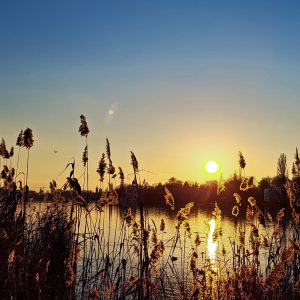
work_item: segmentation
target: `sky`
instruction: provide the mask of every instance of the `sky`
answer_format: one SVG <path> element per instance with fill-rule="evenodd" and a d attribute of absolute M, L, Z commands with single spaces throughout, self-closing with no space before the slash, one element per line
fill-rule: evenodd
<path fill-rule="evenodd" d="M 53 178 L 62 185 L 68 173 L 59 174 L 74 156 L 76 163 L 76 176 L 80 177 L 83 172 L 81 157 L 86 141 L 78 132 L 80 114 L 86 115 L 90 130 L 89 139 L 89 160 L 90 188 L 98 184 L 97 165 L 105 146 L 105 138 L 110 140 L 113 164 L 123 168 L 128 182 L 132 181 L 132 169 L 130 163 L 130 151 L 134 152 L 139 162 L 141 179 L 151 183 L 165 182 L 173 176 L 179 179 L 201 182 L 217 178 L 222 171 L 223 177 L 231 176 L 238 167 L 238 150 L 244 154 L 246 161 L 246 175 L 253 175 L 259 180 L 262 176 L 275 176 L 277 160 L 281 152 L 287 154 L 290 170 L 295 148 L 299 146 L 300 82 L 300 1 L 124 1 L 34 1 L 0 1 L 0 137 L 4 138 L 8 147 L 13 146 L 20 129 L 32 128 L 35 140 L 34 146 L 30 151 L 29 184 L 31 188 L 47 187 Z M 220 172 L 211 177 L 204 173 L 204 166 L 207 160 L 216 160 L 220 166 Z M 23 149 L 20 155 L 20 171 L 25 169 L 26 153 Z"/>

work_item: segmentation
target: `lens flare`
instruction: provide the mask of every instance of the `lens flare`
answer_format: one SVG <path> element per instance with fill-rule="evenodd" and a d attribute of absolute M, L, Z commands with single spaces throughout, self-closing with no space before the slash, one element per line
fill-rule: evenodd
<path fill-rule="evenodd" d="M 114 115 L 114 110 L 113 109 L 109 109 L 108 112 L 109 117 L 110 116 Z"/>

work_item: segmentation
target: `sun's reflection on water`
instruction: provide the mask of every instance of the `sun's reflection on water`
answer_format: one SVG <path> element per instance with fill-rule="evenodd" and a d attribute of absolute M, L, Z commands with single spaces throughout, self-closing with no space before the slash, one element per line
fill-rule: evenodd
<path fill-rule="evenodd" d="M 216 256 L 217 244 L 214 240 L 213 236 L 215 231 L 216 226 L 216 222 L 215 219 L 211 219 L 209 222 L 210 228 L 210 230 L 207 241 L 207 246 L 208 254 L 210 261 L 212 265 L 215 265 L 216 260 Z"/>

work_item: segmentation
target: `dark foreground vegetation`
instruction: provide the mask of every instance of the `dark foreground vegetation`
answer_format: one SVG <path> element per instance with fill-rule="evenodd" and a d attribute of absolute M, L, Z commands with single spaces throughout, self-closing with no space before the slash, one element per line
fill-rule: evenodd
<path fill-rule="evenodd" d="M 96 201 L 91 202 L 92 194 L 88 194 L 88 137 L 89 131 L 85 117 L 81 116 L 80 133 L 86 141 L 82 159 L 85 169 L 83 186 L 74 176 L 75 162 L 68 165 L 70 172 L 65 185 L 59 189 L 52 180 L 49 193 L 40 193 L 40 197 L 47 198 L 51 200 L 44 210 L 37 210 L 35 205 L 29 205 L 30 193 L 28 187 L 29 154 L 34 141 L 30 128 L 20 133 L 17 142 L 18 150 L 25 148 L 27 152 L 27 168 L 24 174 L 24 183 L 18 179 L 18 158 L 15 167 L 12 163 L 13 150 L 7 152 L 4 140 L 0 145 L 2 166 L 0 200 L 0 299 L 300 299 L 300 246 L 299 235 L 300 213 L 299 205 L 300 195 L 300 160 L 296 152 L 292 178 L 288 178 L 285 170 L 278 168 L 278 178 L 266 183 L 277 189 L 280 196 L 279 204 L 284 206 L 274 215 L 262 213 L 262 203 L 256 199 L 263 186 L 255 187 L 254 178 L 245 176 L 246 161 L 240 152 L 239 161 L 242 174 L 226 182 L 212 183 L 205 186 L 188 186 L 172 180 L 164 186 L 150 187 L 138 182 L 139 168 L 135 154 L 131 153 L 134 180 L 131 186 L 125 185 L 123 171 L 119 168 L 120 183 L 117 188 L 114 183 L 117 173 L 112 161 L 109 142 L 107 141 L 106 154 L 101 157 L 98 168 L 102 192 Z M 147 205 L 152 202 L 148 199 L 160 199 L 160 204 L 165 206 L 176 214 L 176 225 L 167 236 L 165 219 L 157 224 L 147 216 Z M 189 218 L 192 210 L 204 203 L 212 207 L 211 219 L 205 232 L 200 232 L 190 226 Z M 222 214 L 230 214 L 235 225 L 235 232 L 223 232 Z M 113 217 L 113 205 L 120 206 L 119 218 Z M 224 240 L 229 240 L 229 249 L 224 246 Z M 107 190 L 102 184 L 107 178 Z M 187 203 L 184 198 L 190 192 Z M 131 203 L 135 208 L 135 214 L 131 209 Z"/>

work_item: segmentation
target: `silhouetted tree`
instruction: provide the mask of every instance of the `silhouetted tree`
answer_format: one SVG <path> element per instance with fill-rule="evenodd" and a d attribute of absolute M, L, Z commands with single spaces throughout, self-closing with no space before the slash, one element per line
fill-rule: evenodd
<path fill-rule="evenodd" d="M 280 198 L 280 199 L 282 203 L 286 203 L 287 197 L 286 189 L 285 186 L 287 179 L 287 159 L 285 154 L 283 153 L 281 153 L 279 159 L 278 157 L 277 170 L 277 176 L 275 176 L 272 180 L 272 185 L 276 188 L 276 192 Z"/>
<path fill-rule="evenodd" d="M 271 187 L 272 183 L 272 178 L 270 177 L 266 177 L 262 178 L 258 183 L 258 186 L 259 190 L 264 191 L 264 189 L 269 188 Z"/>
<path fill-rule="evenodd" d="M 283 183 L 285 182 L 287 175 L 287 158 L 285 154 L 283 153 L 281 153 L 279 159 L 278 157 L 277 171 L 277 175 L 281 180 L 282 178 Z"/>
<path fill-rule="evenodd" d="M 167 184 L 174 185 L 180 185 L 181 186 L 182 185 L 182 181 L 179 180 L 174 177 L 172 177 L 168 180 Z"/>

